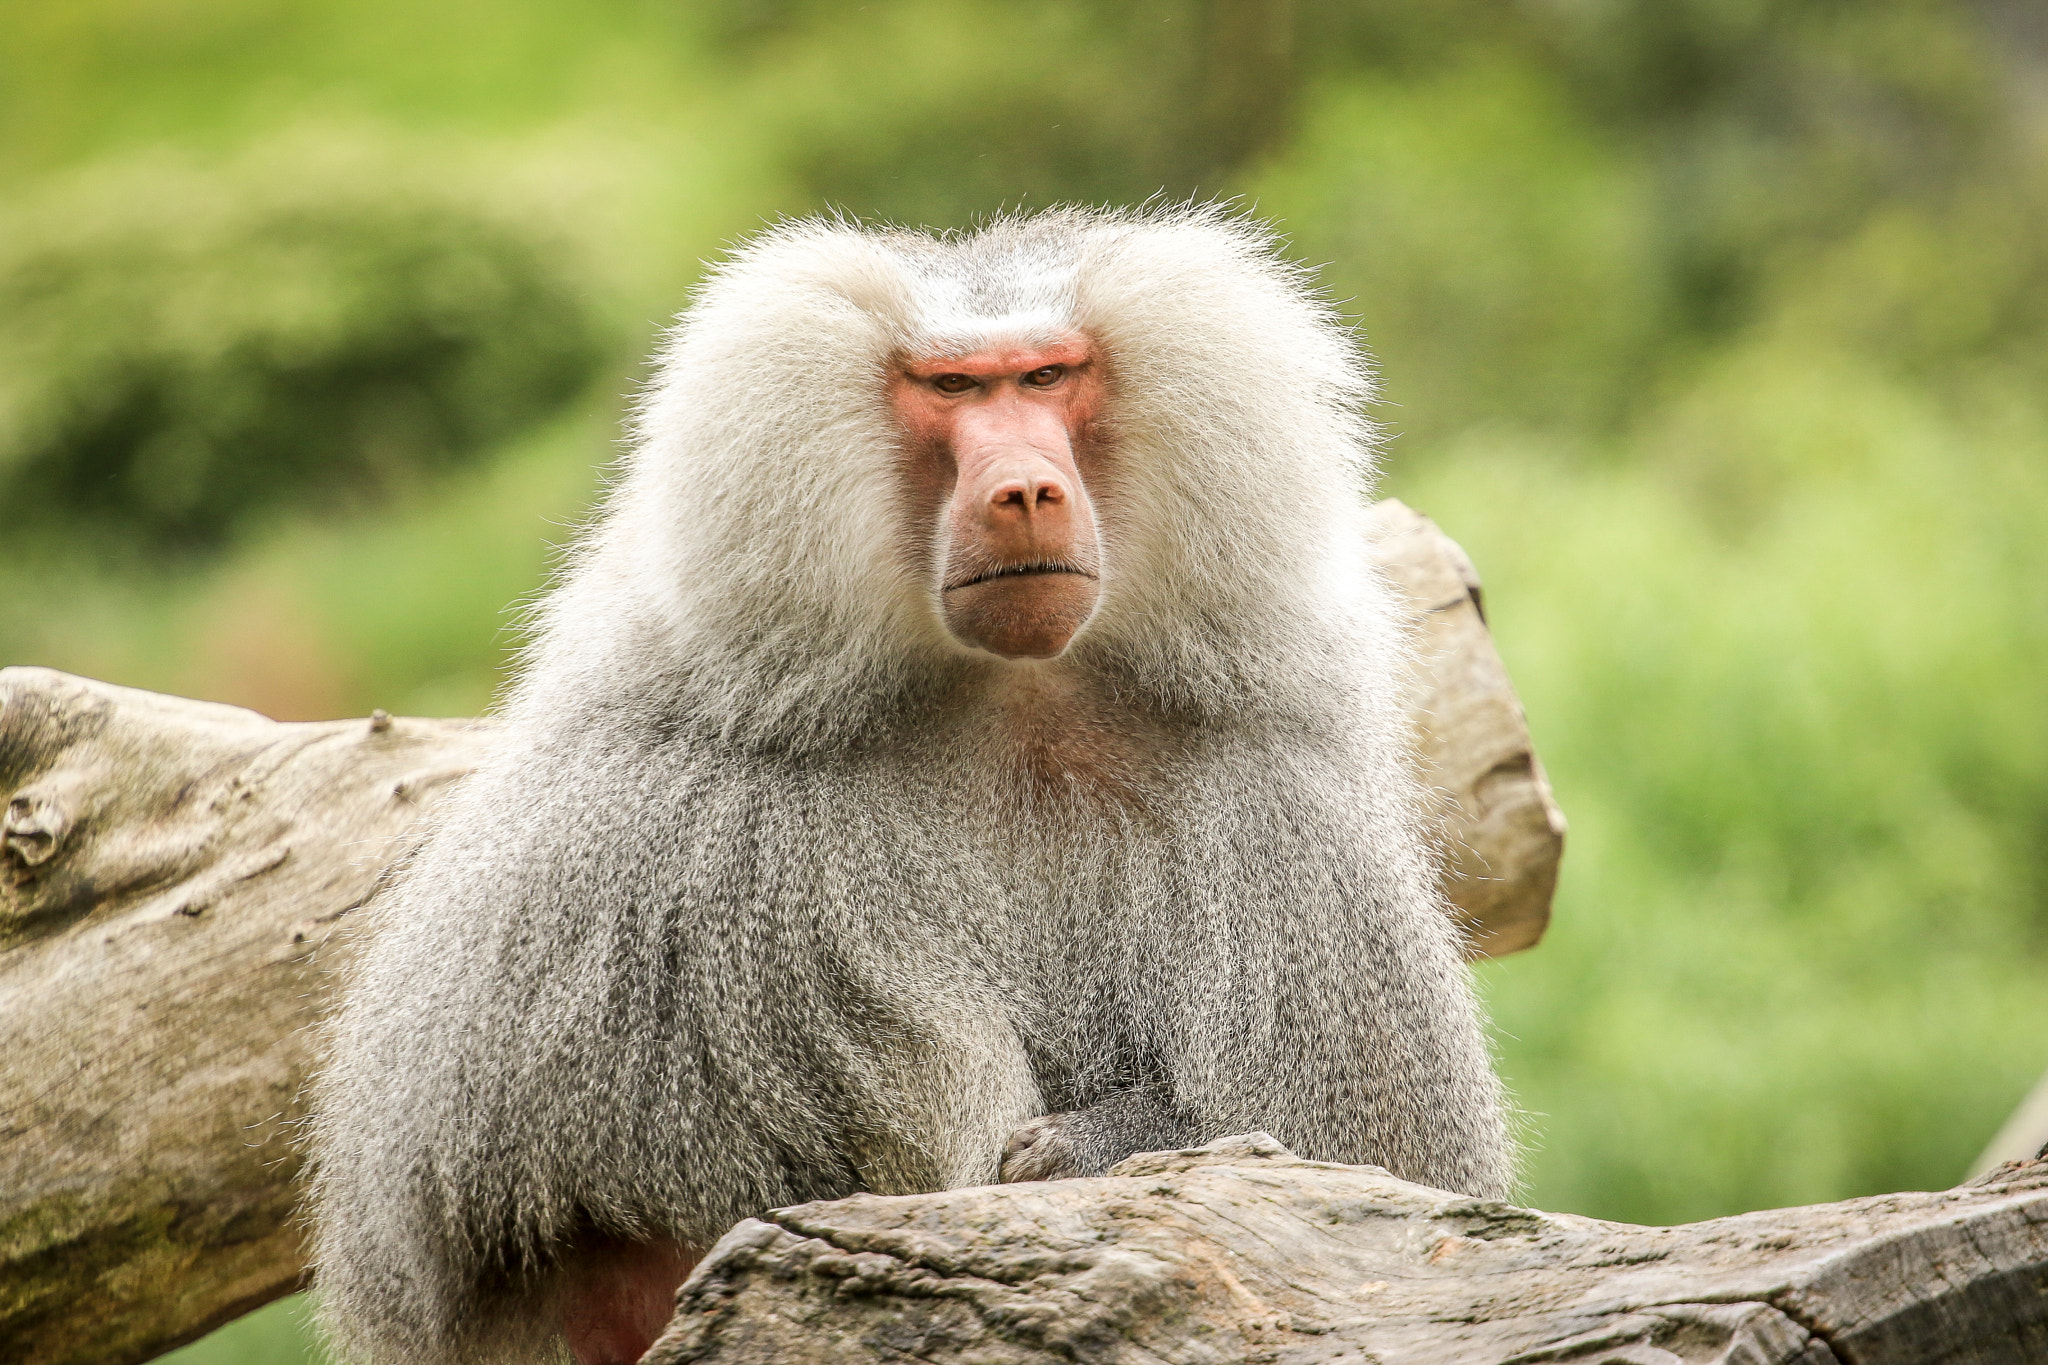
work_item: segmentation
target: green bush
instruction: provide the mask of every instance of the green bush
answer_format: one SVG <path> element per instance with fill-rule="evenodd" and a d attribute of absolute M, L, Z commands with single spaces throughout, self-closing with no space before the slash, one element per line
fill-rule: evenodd
<path fill-rule="evenodd" d="M 1300 136 L 1251 183 L 1365 329 L 1384 367 L 1392 490 L 1431 513 L 1472 552 L 1487 581 L 1491 618 L 1572 829 L 1552 932 L 1538 949 L 1480 972 L 1501 1033 L 1502 1071 L 1530 1114 L 1530 1199 L 1541 1206 L 1654 1223 L 1955 1182 L 2048 1060 L 2048 898 L 2048 706 L 2048 366 L 2048 165 L 2016 116 L 1985 113 L 1995 75 L 1960 6 L 1884 4 L 1848 27 L 1795 5 L 1614 6 L 1649 27 L 1626 43 L 1550 22 L 1532 43 L 1486 34 L 1395 73 L 1368 65 L 1325 81 L 1303 104 Z"/>
<path fill-rule="evenodd" d="M 601 355 L 589 317 L 560 259 L 560 247 L 463 199 L 372 168 L 314 157 L 294 164 L 277 155 L 221 171 L 123 166 L 43 194 L 16 209 L 0 235 L 0 494 L 11 523 L 86 526 L 152 550 L 210 548 L 267 507 L 348 504 L 372 500 L 489 449 L 554 409 L 585 382 Z"/>

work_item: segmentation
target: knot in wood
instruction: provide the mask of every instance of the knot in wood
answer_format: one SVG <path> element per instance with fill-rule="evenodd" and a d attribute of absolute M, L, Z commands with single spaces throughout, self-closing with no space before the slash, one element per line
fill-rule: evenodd
<path fill-rule="evenodd" d="M 45 862 L 55 854 L 70 828 L 70 819 L 61 806 L 48 796 L 30 791 L 16 793 L 8 802 L 4 825 L 0 825 L 0 848 L 22 868 L 33 868 Z"/>

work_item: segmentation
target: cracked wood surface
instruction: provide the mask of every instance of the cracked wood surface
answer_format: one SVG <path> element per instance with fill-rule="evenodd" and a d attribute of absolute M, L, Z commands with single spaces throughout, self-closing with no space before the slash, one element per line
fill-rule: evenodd
<path fill-rule="evenodd" d="M 337 921 L 367 897 L 424 810 L 481 755 L 489 727 L 476 722 L 389 718 L 281 725 L 249 711 L 120 688 L 37 668 L 0 673 L 0 1142 L 0 1358 L 26 1365 L 116 1365 L 148 1359 L 295 1288 L 301 1274 L 300 1230 L 290 1220 L 298 1158 L 289 1137 L 332 962 L 314 959 Z M 1486 631 L 1471 563 L 1428 519 L 1391 500 L 1375 506 L 1380 562 L 1407 596 L 1419 646 L 1413 696 L 1421 762 L 1442 799 L 1447 892 L 1471 933 L 1475 954 L 1504 954 L 1535 943 L 1546 923 L 1564 832 L 1515 697 Z"/>
<path fill-rule="evenodd" d="M 44 670 L 0 671 L 0 792 L 10 792 L 0 846 L 0 1359 L 24 1365 L 145 1360 L 294 1289 L 301 1273 L 300 1230 L 290 1222 L 298 1157 L 288 1138 L 322 992 L 312 958 L 337 920 L 364 898 L 425 803 L 474 762 L 484 732 L 468 723 L 389 719 L 282 725 L 247 711 L 108 686 Z"/>
<path fill-rule="evenodd" d="M 1131 1157 L 1105 1178 L 842 1200 L 775 1211 L 730 1231 L 679 1292 L 676 1318 L 642 1365 L 903 1365 L 1042 1365 L 1079 1360 L 1102 1365 L 1537 1365 L 2037 1365 L 2048 1358 L 2048 1163 L 2010 1163 L 1976 1186 L 1755 1213 L 1672 1228 L 1643 1227 L 1529 1210 L 1412 1185 L 1377 1169 L 1302 1161 L 1259 1133 L 1188 1151 Z"/>

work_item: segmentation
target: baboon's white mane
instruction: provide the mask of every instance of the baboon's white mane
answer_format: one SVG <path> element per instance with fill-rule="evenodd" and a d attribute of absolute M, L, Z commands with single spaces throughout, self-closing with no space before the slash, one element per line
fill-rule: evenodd
<path fill-rule="evenodd" d="M 691 712 L 727 735 L 828 737 L 935 679 L 1002 664 L 967 653 L 943 631 L 930 577 L 903 532 L 894 432 L 883 405 L 882 374 L 900 353 L 963 353 L 995 341 L 1040 341 L 1078 327 L 1103 345 L 1112 374 L 1113 476 L 1093 488 L 1108 554 L 1101 610 L 1070 651 L 1175 710 L 1274 704 L 1294 681 L 1342 670 L 1358 645 L 1386 645 L 1380 589 L 1360 559 L 1357 511 L 1371 467 L 1371 430 L 1358 413 L 1370 381 L 1353 341 L 1261 227 L 1215 207 L 1112 213 L 1066 210 L 998 220 L 973 233 L 936 236 L 815 219 L 785 224 L 741 249 L 715 271 L 677 327 L 638 413 L 637 440 L 618 491 L 546 614 L 539 652 L 552 679 L 580 670 L 601 687 L 625 619 L 637 648 L 671 655 Z"/>

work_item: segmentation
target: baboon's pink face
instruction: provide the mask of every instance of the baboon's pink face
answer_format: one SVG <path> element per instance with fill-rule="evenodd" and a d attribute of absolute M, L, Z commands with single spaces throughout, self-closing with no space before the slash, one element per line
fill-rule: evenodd
<path fill-rule="evenodd" d="M 1106 387 L 1101 358 L 1089 339 L 1075 333 L 1048 345 L 995 347 L 964 356 L 903 358 L 889 384 L 889 400 L 905 434 L 906 481 L 917 517 L 938 517 L 938 583 L 946 626 L 956 639 L 1005 658 L 1051 658 L 1062 652 L 1094 611 L 1099 595 L 1102 552 L 1087 484 L 1104 444 L 1099 431 Z"/>

